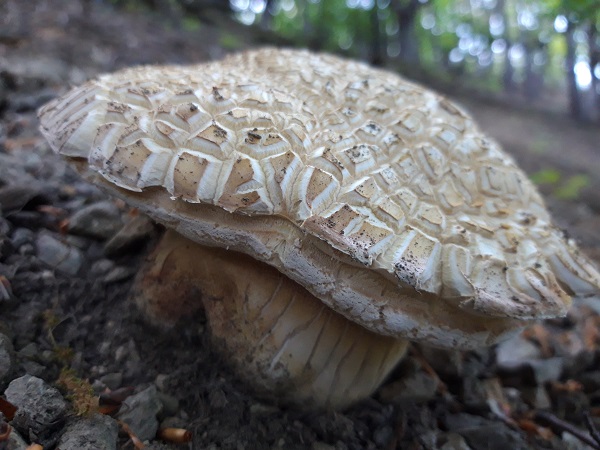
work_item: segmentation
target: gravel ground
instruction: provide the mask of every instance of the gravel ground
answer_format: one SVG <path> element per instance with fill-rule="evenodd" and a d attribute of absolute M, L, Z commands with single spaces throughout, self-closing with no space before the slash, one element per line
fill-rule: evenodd
<path fill-rule="evenodd" d="M 252 43 L 252 36 L 205 26 L 193 31 L 178 31 L 160 26 L 157 18 L 138 13 L 120 13 L 100 3 L 61 2 L 61 8 L 52 7 L 50 1 L 25 2 L 5 0 L 0 9 L 0 87 L 0 393 L 0 449 L 24 449 L 31 443 L 62 450 L 134 448 L 331 449 L 600 449 L 596 427 L 600 427 L 600 300 L 579 300 L 566 318 L 535 325 L 497 348 L 471 352 L 454 352 L 416 346 L 375 396 L 343 412 L 301 412 L 265 403 L 248 392 L 211 348 L 203 317 L 194 317 L 167 332 L 147 325 L 128 299 L 128 291 L 139 262 L 160 231 L 150 221 L 80 180 L 55 157 L 37 131 L 36 108 L 68 87 L 98 73 L 137 63 L 197 61 L 220 55 L 223 41 Z M 548 118 L 473 103 L 469 105 L 496 136 L 508 146 L 531 173 L 550 165 L 567 177 L 584 173 L 597 174 L 599 132 L 560 120 L 560 128 L 548 129 Z M 560 225 L 567 227 L 593 258 L 600 260 L 600 203 L 590 190 L 567 200 L 551 196 L 559 186 L 545 185 L 544 191 Z M 173 430 L 187 430 L 183 444 L 174 443 Z M 540 154 L 539 136 L 546 136 L 544 151 Z M 511 116 L 511 124 L 492 118 Z"/>

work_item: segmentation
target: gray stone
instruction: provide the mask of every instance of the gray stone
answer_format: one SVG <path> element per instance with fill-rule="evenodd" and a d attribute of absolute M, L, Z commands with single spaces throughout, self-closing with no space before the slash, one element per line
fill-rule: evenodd
<path fill-rule="evenodd" d="M 138 215 L 126 223 L 105 245 L 104 249 L 106 254 L 112 256 L 123 254 L 133 247 L 148 240 L 155 232 L 155 227 L 151 219 L 144 215 Z"/>
<path fill-rule="evenodd" d="M 78 418 L 67 425 L 58 443 L 56 450 L 117 450 L 118 429 L 118 425 L 115 420 L 105 415 L 97 414 L 88 418 Z"/>
<path fill-rule="evenodd" d="M 20 357 L 27 359 L 32 360 L 37 358 L 39 354 L 39 350 L 37 344 L 34 342 L 30 342 L 18 351 Z"/>
<path fill-rule="evenodd" d="M 163 406 L 163 410 L 162 413 L 166 415 L 176 415 L 179 410 L 179 400 L 175 397 L 171 395 L 162 392 L 158 392 L 158 397 L 160 401 Z"/>
<path fill-rule="evenodd" d="M 392 439 L 394 434 L 394 430 L 390 426 L 386 425 L 377 429 L 373 434 L 373 439 L 376 445 L 377 444 L 379 448 L 383 448 L 389 445 Z"/>
<path fill-rule="evenodd" d="M 504 370 L 514 370 L 524 366 L 524 364 L 531 360 L 542 358 L 541 350 L 534 344 L 520 335 L 518 335 L 502 343 L 496 348 L 496 359 L 499 369 Z"/>
<path fill-rule="evenodd" d="M 136 272 L 136 268 L 130 267 L 116 266 L 109 272 L 105 275 L 104 280 L 107 283 L 113 283 L 125 280 L 132 277 Z"/>
<path fill-rule="evenodd" d="M 20 247 L 25 244 L 30 244 L 34 242 L 34 238 L 35 236 L 34 232 L 26 228 L 21 227 L 14 230 L 11 237 L 11 241 L 13 246 L 18 249 Z"/>
<path fill-rule="evenodd" d="M 111 271 L 115 267 L 115 263 L 111 260 L 103 258 L 94 262 L 91 266 L 90 270 L 90 274 L 96 276 L 100 276 L 105 275 Z"/>
<path fill-rule="evenodd" d="M 551 408 L 551 400 L 544 386 L 537 386 L 535 387 L 522 389 L 523 399 L 530 405 L 539 410 L 543 410 Z"/>
<path fill-rule="evenodd" d="M 42 187 L 37 183 L 33 183 L 29 184 L 10 184 L 0 188 L 0 203 L 4 212 L 9 212 L 22 209 L 28 203 L 37 198 L 39 198 L 48 201 L 43 195 Z"/>
<path fill-rule="evenodd" d="M 5 335 L 0 333 L 0 388 L 3 388 L 9 381 L 12 374 L 14 370 L 14 365 L 15 361 L 14 356 L 14 349 L 11 340 Z"/>
<path fill-rule="evenodd" d="M 336 450 L 336 447 L 330 445 L 326 443 L 318 441 L 314 441 L 311 445 L 311 450 Z"/>
<path fill-rule="evenodd" d="M 18 408 L 11 424 L 20 432 L 31 440 L 39 443 L 44 446 L 51 446 L 55 440 L 53 435 L 55 430 L 61 427 L 65 417 L 68 405 L 58 390 L 48 385 L 41 379 L 29 375 L 25 375 L 12 381 L 7 388 L 4 393 L 7 400 Z"/>
<path fill-rule="evenodd" d="M 51 235 L 46 233 L 40 233 L 36 241 L 37 255 L 40 260 L 49 266 L 68 275 L 75 275 L 81 268 L 83 261 L 83 257 L 80 250 L 63 242 Z"/>
<path fill-rule="evenodd" d="M 108 373 L 102 376 L 100 380 L 103 384 L 111 390 L 115 390 L 121 387 L 123 382 L 123 377 L 122 373 L 118 372 L 114 372 L 112 373 Z"/>
<path fill-rule="evenodd" d="M 143 441 L 149 440 L 154 438 L 158 429 L 158 425 L 157 414 L 162 410 L 162 405 L 158 397 L 158 392 L 155 385 L 151 385 L 150 387 L 138 393 L 127 398 L 123 403 L 118 418 L 127 424 L 138 438 Z"/>
<path fill-rule="evenodd" d="M 26 373 L 35 377 L 39 377 L 43 376 L 43 374 L 47 372 L 47 368 L 43 365 L 35 361 L 25 360 L 26 361 L 21 361 L 19 366 L 21 371 Z"/>
<path fill-rule="evenodd" d="M 12 429 L 9 436 L 7 450 L 26 450 L 28 446 L 24 439 L 20 435 L 15 429 Z"/>
<path fill-rule="evenodd" d="M 466 441 L 468 445 L 474 449 L 499 450 L 526 450 L 530 449 L 523 435 L 509 428 L 504 424 L 500 422 L 493 422 L 478 416 L 461 413 L 446 417 L 446 424 L 449 430 L 462 436 Z"/>
<path fill-rule="evenodd" d="M 435 371 L 435 372 L 443 378 L 448 377 L 461 377 L 464 371 L 464 354 L 457 350 L 443 349 L 422 345 L 418 348 L 425 359 Z"/>
<path fill-rule="evenodd" d="M 102 201 L 85 207 L 74 214 L 69 221 L 69 232 L 80 235 L 102 240 L 110 238 L 116 234 L 122 226 L 120 211 L 113 201 Z"/>
<path fill-rule="evenodd" d="M 463 437 L 456 433 L 448 433 L 438 438 L 438 442 L 443 441 L 444 443 L 438 448 L 441 450 L 471 450 L 466 442 Z"/>
<path fill-rule="evenodd" d="M 564 445 L 564 450 L 595 450 L 594 448 L 584 443 L 580 439 L 573 435 L 567 432 L 563 432 L 561 435 L 561 438 Z M 591 438 L 588 433 L 584 433 L 589 437 Z"/>
<path fill-rule="evenodd" d="M 485 426 L 485 425 L 491 423 L 483 418 L 484 417 L 463 413 L 455 414 L 449 415 L 445 418 L 445 422 L 446 426 L 450 431 L 454 431 L 459 432 L 460 430 L 479 427 Z"/>
<path fill-rule="evenodd" d="M 535 381 L 537 385 L 542 385 L 547 382 L 554 381 L 558 381 L 562 374 L 564 363 L 564 359 L 560 357 L 536 360 L 532 360 L 526 363 L 533 371 Z"/>
<path fill-rule="evenodd" d="M 409 401 L 422 402 L 430 400 L 435 397 L 440 382 L 422 370 L 417 370 L 400 377 L 400 379 L 385 386 L 380 391 L 379 397 L 386 402 L 398 402 Z"/>

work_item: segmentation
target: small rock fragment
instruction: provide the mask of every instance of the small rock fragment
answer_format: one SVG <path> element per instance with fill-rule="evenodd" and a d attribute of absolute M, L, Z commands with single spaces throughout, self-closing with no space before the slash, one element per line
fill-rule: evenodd
<path fill-rule="evenodd" d="M 558 381 L 561 376 L 563 371 L 564 359 L 560 357 L 551 358 L 540 360 L 533 360 L 528 362 L 527 365 L 532 369 L 535 381 L 537 385 L 542 385 L 547 382 L 554 381 Z"/>
<path fill-rule="evenodd" d="M 373 439 L 375 443 L 380 448 L 384 448 L 389 445 L 393 438 L 394 430 L 388 425 L 378 428 L 373 434 Z"/>
<path fill-rule="evenodd" d="M 5 335 L 0 333 L 0 388 L 4 387 L 6 383 L 10 380 L 10 377 L 14 369 L 14 349 L 11 340 Z"/>
<path fill-rule="evenodd" d="M 113 283 L 125 280 L 134 276 L 136 272 L 136 268 L 130 267 L 117 266 L 108 272 L 104 277 L 104 281 L 107 283 Z"/>
<path fill-rule="evenodd" d="M 24 439 L 20 436 L 18 432 L 13 428 L 10 433 L 8 439 L 8 443 L 7 450 L 26 450 L 28 446 Z"/>
<path fill-rule="evenodd" d="M 443 378 L 452 377 L 461 377 L 464 371 L 464 352 L 456 350 L 443 349 L 424 345 L 419 347 L 419 351 L 435 371 L 439 375 Z"/>
<path fill-rule="evenodd" d="M 155 437 L 158 429 L 158 421 L 156 416 L 162 410 L 162 405 L 158 397 L 157 387 L 153 385 L 148 388 L 138 393 L 127 398 L 123 403 L 118 418 L 127 424 L 138 438 L 142 441 L 150 440 Z"/>
<path fill-rule="evenodd" d="M 430 400 L 435 397 L 439 384 L 439 380 L 434 378 L 422 369 L 420 364 L 416 360 L 410 359 L 403 364 L 407 367 L 407 373 L 401 376 L 398 381 L 393 382 L 383 386 L 380 391 L 379 395 L 382 400 L 386 402 L 398 402 L 409 401 L 422 402 Z"/>
<path fill-rule="evenodd" d="M 80 251 L 76 248 L 62 242 L 51 235 L 43 232 L 38 237 L 36 241 L 37 255 L 40 260 L 46 264 L 59 271 L 69 275 L 75 275 L 80 269 L 83 263 L 83 257 Z"/>
<path fill-rule="evenodd" d="M 116 450 L 117 446 L 118 430 L 118 425 L 116 421 L 110 417 L 105 415 L 97 414 L 88 418 L 77 418 L 67 425 L 57 445 L 57 450 Z"/>
<path fill-rule="evenodd" d="M 551 408 L 551 400 L 544 386 L 537 386 L 534 388 L 524 388 L 522 391 L 524 401 L 531 405 L 534 409 L 541 410 L 545 410 Z"/>
<path fill-rule="evenodd" d="M 521 367 L 530 360 L 542 358 L 541 350 L 533 343 L 519 335 L 503 342 L 498 345 L 496 351 L 496 361 L 500 370 L 507 370 L 511 371 Z"/>
<path fill-rule="evenodd" d="M 74 214 L 69 221 L 69 232 L 75 234 L 102 240 L 107 239 L 115 235 L 122 226 L 120 211 L 113 201 L 102 201 L 85 207 Z"/>
<path fill-rule="evenodd" d="M 323 442 L 318 441 L 314 441 L 311 446 L 311 450 L 334 450 L 337 448 Z"/>
<path fill-rule="evenodd" d="M 113 373 L 108 373 L 102 376 L 100 380 L 103 384 L 111 390 L 115 390 L 121 387 L 123 382 L 123 377 L 122 373 L 116 372 L 111 372 Z"/>
<path fill-rule="evenodd" d="M 19 227 L 14 230 L 11 237 L 11 242 L 14 248 L 19 249 L 22 245 L 34 243 L 35 235 L 33 231 L 27 228 Z"/>
<path fill-rule="evenodd" d="M 94 276 L 100 276 L 105 275 L 111 271 L 115 267 L 115 263 L 111 260 L 103 258 L 103 259 L 98 260 L 93 263 L 90 268 L 90 274 Z"/>
<path fill-rule="evenodd" d="M 39 443 L 44 446 L 50 447 L 55 441 L 55 431 L 60 428 L 64 420 L 68 404 L 57 389 L 48 385 L 41 379 L 29 375 L 25 375 L 12 381 L 7 388 L 4 393 L 7 400 L 18 408 L 11 424 L 20 432 L 31 440 Z"/>
<path fill-rule="evenodd" d="M 146 215 L 138 215 L 126 223 L 105 245 L 104 249 L 107 256 L 116 256 L 121 255 L 142 242 L 147 241 L 155 232 L 155 226 L 151 220 Z"/>
<path fill-rule="evenodd" d="M 449 430 L 462 436 L 470 447 L 476 449 L 499 450 L 528 450 L 530 449 L 523 435 L 509 428 L 503 423 L 489 421 L 481 417 L 463 413 L 459 413 L 446 417 L 446 424 Z"/>
<path fill-rule="evenodd" d="M 0 204 L 4 212 L 8 213 L 12 211 L 16 211 L 21 209 L 31 202 L 41 203 L 50 201 L 43 195 L 42 187 L 28 184 L 24 185 L 11 184 L 0 188 Z"/>
<path fill-rule="evenodd" d="M 439 446 L 440 450 L 471 450 L 471 449 L 466 442 L 463 437 L 456 433 L 448 433 L 438 438 L 438 442 L 443 441 L 443 445 Z"/>

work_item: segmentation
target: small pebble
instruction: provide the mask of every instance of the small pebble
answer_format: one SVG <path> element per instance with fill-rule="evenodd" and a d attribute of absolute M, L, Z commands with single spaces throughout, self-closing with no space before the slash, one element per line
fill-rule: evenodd
<path fill-rule="evenodd" d="M 148 388 L 127 398 L 123 403 L 118 414 L 118 418 L 127 424 L 138 438 L 143 441 L 149 440 L 154 438 L 158 429 L 158 424 L 157 415 L 162 409 L 162 405 L 158 397 L 157 387 L 153 385 Z"/>
<path fill-rule="evenodd" d="M 11 340 L 4 334 L 0 333 L 0 388 L 4 387 L 10 380 L 10 378 L 14 370 L 14 365 L 15 361 L 14 356 L 14 349 Z"/>
<path fill-rule="evenodd" d="M 386 425 L 377 429 L 373 434 L 373 439 L 376 445 L 377 444 L 379 448 L 383 448 L 389 444 L 393 437 L 393 429 L 389 426 Z"/>
<path fill-rule="evenodd" d="M 74 275 L 78 273 L 83 263 L 83 257 L 80 251 L 76 248 L 68 245 L 64 243 L 47 233 L 41 233 L 36 240 L 37 255 L 40 260 L 49 266 L 66 274 L 70 275 Z"/>
<path fill-rule="evenodd" d="M 28 446 L 26 442 L 13 427 L 8 438 L 8 443 L 7 450 L 27 450 Z"/>
<path fill-rule="evenodd" d="M 119 389 L 122 385 L 123 381 L 123 377 L 122 373 L 116 372 L 111 372 L 113 373 L 108 373 L 102 376 L 100 380 L 105 386 L 112 390 Z"/>
<path fill-rule="evenodd" d="M 106 243 L 104 248 L 106 255 L 113 256 L 117 256 L 123 254 L 140 243 L 148 241 L 156 231 L 154 223 L 146 215 L 138 215 L 129 221 Z"/>
<path fill-rule="evenodd" d="M 68 408 L 68 404 L 57 389 L 48 385 L 41 379 L 29 375 L 25 375 L 12 381 L 4 392 L 6 399 L 18 408 L 14 418 L 11 423 L 18 431 L 44 446 L 52 446 L 56 438 L 55 433 L 62 425 Z"/>
<path fill-rule="evenodd" d="M 385 402 L 400 402 L 407 401 L 424 402 L 430 400 L 435 397 L 440 381 L 432 377 L 421 368 L 419 364 L 415 362 L 414 367 L 409 370 L 406 374 L 400 376 L 398 380 L 383 386 L 379 392 L 379 397 Z M 412 360 L 406 362 L 407 366 Z"/>
<path fill-rule="evenodd" d="M 111 260 L 102 258 L 96 261 L 91 265 L 90 270 L 90 276 L 101 276 L 105 275 L 111 271 L 115 266 L 114 262 Z"/>
<path fill-rule="evenodd" d="M 510 339 L 499 344 L 496 349 L 496 361 L 500 370 L 506 370 L 511 371 L 520 368 L 532 359 L 542 359 L 541 349 L 533 343 L 519 335 L 518 335 Z"/>
<path fill-rule="evenodd" d="M 107 283 L 113 283 L 126 280 L 134 276 L 136 272 L 136 268 L 131 267 L 116 266 L 109 272 L 105 275 L 104 280 Z"/>
<path fill-rule="evenodd" d="M 456 433 L 448 433 L 439 438 L 438 437 L 438 442 L 443 440 L 444 444 L 439 447 L 440 450 L 471 450 L 471 449 L 463 437 Z"/>
<path fill-rule="evenodd" d="M 35 233 L 31 230 L 23 227 L 19 227 L 14 230 L 11 237 L 11 241 L 13 246 L 18 249 L 20 247 L 25 244 L 32 244 L 35 239 Z"/>
<path fill-rule="evenodd" d="M 116 450 L 119 428 L 117 422 L 107 415 L 98 414 L 87 418 L 76 418 L 67 425 L 57 445 L 57 450 Z"/>
<path fill-rule="evenodd" d="M 93 238 L 101 240 L 107 239 L 115 235 L 122 226 L 120 211 L 113 201 L 102 201 L 85 207 L 74 214 L 69 221 L 69 232 L 79 235 Z"/>

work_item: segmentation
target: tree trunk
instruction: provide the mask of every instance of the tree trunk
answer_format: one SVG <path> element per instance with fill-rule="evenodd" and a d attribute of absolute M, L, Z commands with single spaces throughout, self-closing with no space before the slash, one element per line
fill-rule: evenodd
<path fill-rule="evenodd" d="M 575 25 L 569 22 L 566 34 L 567 44 L 566 67 L 566 72 L 568 87 L 570 113 L 573 118 L 580 119 L 582 118 L 582 104 L 579 90 L 577 86 L 574 69 L 576 56 L 576 45 L 574 38 Z"/>
<path fill-rule="evenodd" d="M 399 28 L 400 59 L 406 63 L 419 64 L 419 54 L 418 43 L 416 38 L 415 27 L 416 18 L 418 11 L 422 4 L 417 0 L 394 0 L 391 5 L 397 17 Z"/>
<path fill-rule="evenodd" d="M 370 63 L 377 66 L 383 65 L 385 60 L 384 58 L 383 39 L 379 17 L 379 9 L 376 2 L 371 10 L 370 15 L 371 32 L 370 39 Z"/>
<path fill-rule="evenodd" d="M 600 73 L 595 73 L 595 68 L 600 65 L 600 45 L 597 40 L 597 30 L 593 21 L 589 24 L 588 37 L 590 66 L 592 73 L 592 94 L 594 101 L 597 122 L 600 122 Z"/>

